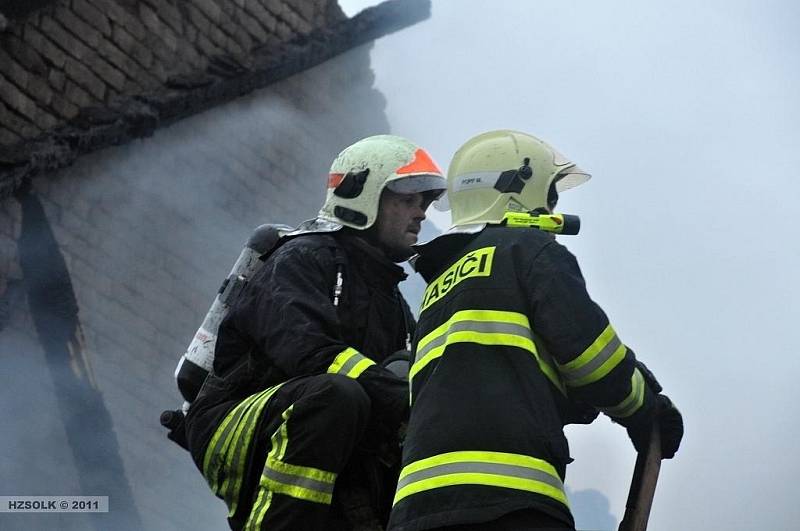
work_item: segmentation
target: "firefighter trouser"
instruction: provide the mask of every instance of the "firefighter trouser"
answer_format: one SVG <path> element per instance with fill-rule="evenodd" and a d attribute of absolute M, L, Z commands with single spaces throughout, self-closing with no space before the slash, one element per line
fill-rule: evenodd
<path fill-rule="evenodd" d="M 205 454 L 202 471 L 212 489 L 229 507 L 229 522 L 232 529 L 307 530 L 326 530 L 341 527 L 330 510 L 335 480 L 347 463 L 363 433 L 369 417 L 370 403 L 368 396 L 355 380 L 340 375 L 326 374 L 299 378 L 250 396 L 238 404 L 225 418 L 212 437 Z"/>
<path fill-rule="evenodd" d="M 431 531 L 529 531 L 527 530 L 544 531 L 548 530 L 557 531 L 575 531 L 574 526 L 569 525 L 556 518 L 532 509 L 527 509 L 509 513 L 498 519 L 488 522 L 473 524 L 466 524 L 442 527 Z"/>

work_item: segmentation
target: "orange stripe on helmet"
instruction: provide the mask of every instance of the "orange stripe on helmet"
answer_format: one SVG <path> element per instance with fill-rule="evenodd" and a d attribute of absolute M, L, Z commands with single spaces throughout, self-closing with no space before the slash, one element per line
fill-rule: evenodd
<path fill-rule="evenodd" d="M 395 174 L 400 175 L 434 174 L 435 175 L 442 176 L 442 172 L 441 170 L 426 151 L 420 148 L 415 151 L 414 157 L 411 162 L 397 170 Z"/>
<path fill-rule="evenodd" d="M 337 188 L 342 181 L 344 177 L 344 173 L 330 173 L 328 181 L 328 188 Z"/>

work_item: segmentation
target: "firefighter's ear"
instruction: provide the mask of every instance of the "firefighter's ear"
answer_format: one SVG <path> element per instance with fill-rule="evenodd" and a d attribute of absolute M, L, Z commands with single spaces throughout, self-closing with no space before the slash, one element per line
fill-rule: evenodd
<path fill-rule="evenodd" d="M 339 185 L 333 191 L 334 195 L 346 199 L 352 199 L 359 196 L 362 192 L 370 170 L 367 168 L 359 172 L 355 172 L 351 171 L 346 174 Z"/>

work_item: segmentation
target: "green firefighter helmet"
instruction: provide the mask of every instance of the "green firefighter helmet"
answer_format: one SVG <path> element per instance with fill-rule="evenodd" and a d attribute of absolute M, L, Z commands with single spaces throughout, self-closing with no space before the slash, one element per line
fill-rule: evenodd
<path fill-rule="evenodd" d="M 369 228 L 377 218 L 381 193 L 386 187 L 396 193 L 407 194 L 432 191 L 437 198 L 446 190 L 446 181 L 441 170 L 426 151 L 414 143 L 402 137 L 391 135 L 377 135 L 362 139 L 343 150 L 333 162 L 330 169 L 326 199 L 319 213 L 318 218 L 361 230 Z"/>
<path fill-rule="evenodd" d="M 447 200 L 452 211 L 452 226 L 485 223 L 501 223 L 506 212 L 526 212 L 538 209 L 551 209 L 558 192 L 580 185 L 589 179 L 590 175 L 543 141 L 529 134 L 508 130 L 497 130 L 480 134 L 470 139 L 457 150 L 449 166 Z"/>

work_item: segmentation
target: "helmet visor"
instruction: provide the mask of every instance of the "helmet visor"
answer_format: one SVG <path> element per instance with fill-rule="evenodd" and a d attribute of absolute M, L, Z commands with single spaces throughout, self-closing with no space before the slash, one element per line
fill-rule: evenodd
<path fill-rule="evenodd" d="M 573 166 L 558 175 L 556 179 L 556 191 L 560 193 L 561 192 L 578 186 L 583 184 L 591 178 L 591 175 L 587 172 L 576 166 Z"/>
<path fill-rule="evenodd" d="M 439 175 L 426 174 L 416 175 L 393 180 L 387 182 L 386 187 L 395 193 L 404 194 L 409 194 L 433 191 L 439 192 L 435 195 L 438 197 L 447 189 L 447 183 L 445 178 Z"/>

